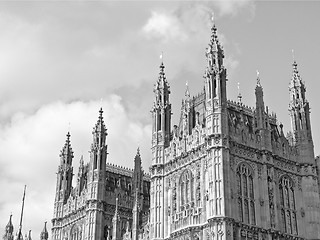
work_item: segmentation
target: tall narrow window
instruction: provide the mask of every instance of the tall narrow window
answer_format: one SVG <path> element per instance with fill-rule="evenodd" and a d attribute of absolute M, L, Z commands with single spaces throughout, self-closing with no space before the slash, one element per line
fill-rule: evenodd
<path fill-rule="evenodd" d="M 236 175 L 237 179 L 237 184 L 238 206 L 238 214 L 239 220 L 247 224 L 251 224 L 254 225 L 256 224 L 255 213 L 254 190 L 253 179 L 253 175 L 251 167 L 244 163 L 242 163 L 238 166 Z"/>
<path fill-rule="evenodd" d="M 194 183 L 192 173 L 190 170 L 186 170 L 181 174 L 179 183 L 180 187 L 180 200 L 181 206 L 182 206 L 189 203 L 194 199 L 193 195 L 194 191 Z"/>
<path fill-rule="evenodd" d="M 281 230 L 284 232 L 297 235 L 298 234 L 297 229 L 296 213 L 295 206 L 294 189 L 292 180 L 287 176 L 283 176 L 280 180 L 279 185 L 281 216 Z"/>

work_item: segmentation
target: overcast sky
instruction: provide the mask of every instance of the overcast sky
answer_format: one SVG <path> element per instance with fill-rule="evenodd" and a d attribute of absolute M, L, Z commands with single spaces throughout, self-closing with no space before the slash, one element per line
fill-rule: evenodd
<path fill-rule="evenodd" d="M 197 94 L 203 87 L 203 76 L 205 68 L 205 49 L 209 43 L 211 14 L 214 10 L 220 39 L 224 46 L 226 58 L 225 63 L 228 70 L 228 99 L 236 99 L 238 81 L 245 105 L 255 106 L 254 91 L 256 79 L 256 70 L 259 70 L 265 97 L 265 104 L 276 113 L 286 132 L 291 129 L 288 113 L 288 85 L 291 78 L 293 57 L 290 50 L 294 50 L 300 73 L 307 86 L 307 98 L 310 102 L 315 154 L 320 155 L 320 134 L 315 123 L 320 123 L 319 99 L 320 80 L 318 75 L 320 47 L 319 21 L 320 3 L 316 1 L 291 2 L 233 1 L 213 2 L 191 1 L 166 2 L 128 1 L 115 2 L 93 1 L 55 1 L 5 2 L 0 3 L 0 203 L 0 235 L 4 234 L 4 228 L 12 211 L 16 231 L 18 226 L 23 187 L 27 183 L 27 189 L 23 232 L 33 229 L 33 239 L 38 239 L 45 220 L 50 221 L 53 214 L 53 204 L 55 193 L 56 173 L 59 161 L 59 153 L 65 143 L 67 130 L 71 131 L 71 143 L 74 150 L 74 173 L 77 174 L 80 156 L 84 156 L 86 162 L 89 158 L 88 152 L 92 138 L 92 128 L 97 121 L 99 107 L 103 106 L 105 122 L 108 129 L 108 161 L 132 168 L 136 149 L 140 146 L 144 169 L 147 170 L 150 163 L 151 131 L 151 117 L 150 112 L 153 100 L 153 86 L 158 76 L 160 60 L 159 55 L 163 52 L 167 78 L 171 85 L 173 112 L 173 123 L 177 123 L 186 81 L 188 81 L 191 94 Z"/>

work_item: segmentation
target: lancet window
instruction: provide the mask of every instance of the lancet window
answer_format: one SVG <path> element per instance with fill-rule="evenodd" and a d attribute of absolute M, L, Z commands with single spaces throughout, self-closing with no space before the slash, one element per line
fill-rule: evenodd
<path fill-rule="evenodd" d="M 191 202 L 194 200 L 193 197 L 193 188 L 194 182 L 192 174 L 193 173 L 189 170 L 185 170 L 181 175 L 179 183 L 180 187 L 180 206 L 182 206 Z"/>
<path fill-rule="evenodd" d="M 243 163 L 242 163 L 238 166 L 237 171 L 237 198 L 238 212 L 239 220 L 247 224 L 248 224 L 256 225 L 255 212 L 254 189 L 253 180 L 253 172 L 251 168 L 247 164 Z"/>
<path fill-rule="evenodd" d="M 284 232 L 291 234 L 297 234 L 297 224 L 295 207 L 294 188 L 292 180 L 287 176 L 283 176 L 280 180 L 279 184 L 280 206 L 280 214 L 281 230 Z"/>

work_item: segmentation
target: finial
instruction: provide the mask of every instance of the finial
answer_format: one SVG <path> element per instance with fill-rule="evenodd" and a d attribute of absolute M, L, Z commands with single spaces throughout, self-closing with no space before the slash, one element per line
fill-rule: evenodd
<path fill-rule="evenodd" d="M 240 84 L 238 81 L 238 100 L 241 104 L 242 102 L 242 96 L 240 92 Z"/>
<path fill-rule="evenodd" d="M 163 64 L 163 51 L 161 51 L 160 58 L 160 59 Z"/>
<path fill-rule="evenodd" d="M 294 63 L 295 61 L 294 49 L 292 49 L 292 53 L 293 61 Z"/>
<path fill-rule="evenodd" d="M 99 119 L 102 119 L 103 117 L 103 112 L 102 107 L 100 107 L 99 114 Z"/>
<path fill-rule="evenodd" d="M 68 132 L 70 132 L 71 126 L 70 120 L 68 123 Z"/>
<path fill-rule="evenodd" d="M 186 79 L 186 88 L 185 95 L 188 99 L 190 96 L 190 94 L 188 85 L 188 81 Z"/>
<path fill-rule="evenodd" d="M 280 125 L 279 124 L 281 131 L 281 135 L 284 136 L 283 129 L 283 124 L 281 122 Z"/>
<path fill-rule="evenodd" d="M 66 135 L 67 139 L 66 141 L 69 143 L 70 141 L 70 135 L 71 137 L 69 130 Z"/>
<path fill-rule="evenodd" d="M 261 86 L 260 78 L 260 74 L 258 70 L 256 70 L 257 76 L 257 86 Z"/>
<path fill-rule="evenodd" d="M 137 155 L 140 155 L 140 147 L 138 147 L 137 150 Z"/>
<path fill-rule="evenodd" d="M 213 27 L 215 24 L 215 22 L 214 19 L 215 21 L 214 16 L 214 12 L 212 10 L 211 16 L 211 20 Z"/>

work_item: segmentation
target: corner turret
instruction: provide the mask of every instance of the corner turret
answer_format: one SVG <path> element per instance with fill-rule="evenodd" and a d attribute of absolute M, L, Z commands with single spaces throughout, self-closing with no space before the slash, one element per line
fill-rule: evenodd
<path fill-rule="evenodd" d="M 100 107 L 98 120 L 93 129 L 93 141 L 91 145 L 90 154 L 90 159 L 88 177 L 87 183 L 88 193 L 88 204 L 91 206 L 88 220 L 87 220 L 85 233 L 88 240 L 103 239 L 104 235 L 105 223 L 105 214 L 106 192 L 106 173 L 107 149 L 107 130 L 104 123 L 103 116 L 103 111 Z"/>
<path fill-rule="evenodd" d="M 294 59 L 293 66 L 293 71 L 291 80 L 289 86 L 290 101 L 289 106 L 289 110 L 291 121 L 291 125 L 295 143 L 298 148 L 299 153 L 301 157 L 300 159 L 301 163 L 315 163 L 314 158 L 314 149 L 311 131 L 310 116 L 310 110 L 309 103 L 306 98 L 306 88 L 304 82 L 303 82 L 298 70 L 297 62 Z"/>
<path fill-rule="evenodd" d="M 226 69 L 223 64 L 224 54 L 223 48 L 218 39 L 217 29 L 214 23 L 211 29 L 211 37 L 210 42 L 205 55 L 206 55 L 207 65 L 204 76 L 205 80 L 206 104 L 206 121 L 207 131 L 209 135 L 214 134 L 218 134 L 222 135 L 227 131 L 225 123 L 226 117 L 226 106 L 227 102 L 226 87 Z"/>
<path fill-rule="evenodd" d="M 153 121 L 152 125 L 153 125 L 152 143 L 153 155 L 152 164 L 163 164 L 163 156 L 158 152 L 162 152 L 164 147 L 165 149 L 169 145 L 171 129 L 171 104 L 169 99 L 170 91 L 170 87 L 165 75 L 165 70 L 164 72 L 165 67 L 163 62 L 161 62 L 159 76 L 154 88 L 155 98 L 151 112 Z"/>

